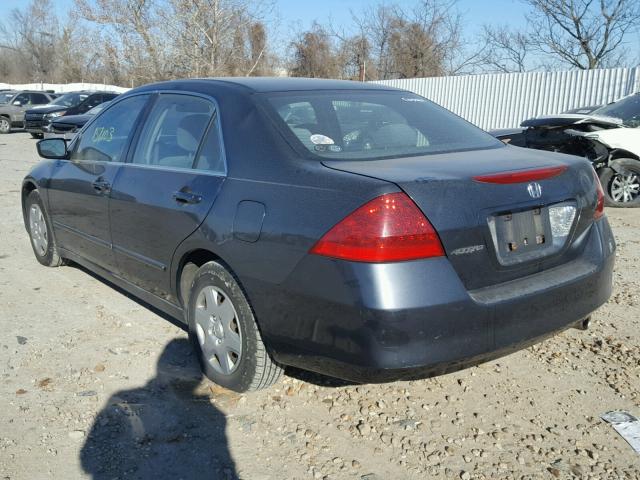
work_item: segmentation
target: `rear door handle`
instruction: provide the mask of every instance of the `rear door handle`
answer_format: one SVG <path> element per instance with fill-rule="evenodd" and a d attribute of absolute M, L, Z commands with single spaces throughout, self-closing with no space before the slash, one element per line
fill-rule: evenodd
<path fill-rule="evenodd" d="M 173 197 L 175 201 L 181 204 L 196 204 L 202 202 L 202 196 L 193 193 L 182 191 L 178 191 L 173 193 Z"/>
<path fill-rule="evenodd" d="M 111 189 L 111 184 L 108 182 L 100 178 L 98 179 L 92 183 L 93 188 L 98 192 L 107 192 Z"/>

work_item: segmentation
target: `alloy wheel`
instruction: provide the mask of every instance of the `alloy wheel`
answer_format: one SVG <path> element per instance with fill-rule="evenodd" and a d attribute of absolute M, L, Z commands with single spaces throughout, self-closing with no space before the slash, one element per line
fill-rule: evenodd
<path fill-rule="evenodd" d="M 6 118 L 2 117 L 0 119 L 0 133 L 9 133 L 11 127 L 10 123 Z"/>
<path fill-rule="evenodd" d="M 29 222 L 31 238 L 36 252 L 39 256 L 43 256 L 46 254 L 48 246 L 48 234 L 47 227 L 42 210 L 38 204 L 34 204 L 30 206 L 29 215 Z"/>
<path fill-rule="evenodd" d="M 212 286 L 206 286 L 198 294 L 195 307 L 195 328 L 198 342 L 201 349 L 204 361 L 216 371 L 224 375 L 229 375 L 237 369 L 242 355 L 242 334 L 236 311 L 229 297 L 219 288 Z"/>
<path fill-rule="evenodd" d="M 626 173 L 619 173 L 615 175 L 611 181 L 610 188 L 611 198 L 617 202 L 626 203 L 633 201 L 640 195 L 640 176 L 632 172 Z"/>

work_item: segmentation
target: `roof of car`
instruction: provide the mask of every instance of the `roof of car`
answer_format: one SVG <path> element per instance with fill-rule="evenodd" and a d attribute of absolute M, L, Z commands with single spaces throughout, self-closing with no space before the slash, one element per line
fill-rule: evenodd
<path fill-rule="evenodd" d="M 188 81 L 203 81 L 207 82 L 229 84 L 243 87 L 252 91 L 261 93 L 268 92 L 299 91 L 332 90 L 398 90 L 388 86 L 354 81 L 291 77 L 213 77 L 211 78 L 205 78 L 186 80 L 176 80 L 177 82 Z"/>

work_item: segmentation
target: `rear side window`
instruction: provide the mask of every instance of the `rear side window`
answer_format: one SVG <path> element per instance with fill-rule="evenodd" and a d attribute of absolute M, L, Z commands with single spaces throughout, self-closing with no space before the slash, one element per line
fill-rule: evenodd
<path fill-rule="evenodd" d="M 37 93 L 32 93 L 31 95 L 30 93 L 31 99 L 31 103 L 35 105 L 41 104 L 45 104 L 49 103 L 49 100 L 47 96 L 43 94 Z"/>
<path fill-rule="evenodd" d="M 177 168 L 193 168 L 200 143 L 214 113 L 214 107 L 212 103 L 202 98 L 187 95 L 169 94 L 162 94 L 156 102 L 144 125 L 133 159 L 133 163 L 151 166 Z"/>
<path fill-rule="evenodd" d="M 226 174 L 226 169 L 222 152 L 222 146 L 219 131 L 217 115 L 212 122 L 205 136 L 203 146 L 200 151 L 193 167 L 200 170 L 205 170 L 221 174 Z"/>
<path fill-rule="evenodd" d="M 293 144 L 302 145 L 304 149 L 314 156 L 334 159 L 363 160 L 432 154 L 459 151 L 500 147 L 504 145 L 490 135 L 443 108 L 417 95 L 408 92 L 353 90 L 349 91 L 333 91 L 273 94 L 268 98 L 268 102 L 275 112 L 274 118 L 286 136 L 290 138 Z"/>
<path fill-rule="evenodd" d="M 92 161 L 119 162 L 124 162 L 125 148 L 135 121 L 147 102 L 149 95 L 138 95 L 123 100 L 99 115 L 84 131 L 71 156 L 71 160 L 76 161 L 88 160 Z"/>

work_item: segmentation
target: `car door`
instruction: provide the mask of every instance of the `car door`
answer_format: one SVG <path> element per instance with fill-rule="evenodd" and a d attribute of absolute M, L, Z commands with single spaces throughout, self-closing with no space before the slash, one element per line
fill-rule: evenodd
<path fill-rule="evenodd" d="M 12 121 L 15 122 L 20 123 L 24 122 L 24 117 L 27 109 L 31 108 L 29 93 L 21 93 L 14 98 L 11 103 L 11 109 Z"/>
<path fill-rule="evenodd" d="M 225 178 L 225 169 L 216 106 L 212 100 L 204 97 L 171 92 L 159 94 L 150 110 L 128 163 L 122 167 L 114 184 L 111 195 L 110 212 L 113 247 L 120 272 L 128 280 L 148 291 L 171 300 L 169 271 L 173 254 L 179 244 L 198 228 L 208 213 Z"/>
<path fill-rule="evenodd" d="M 137 95 L 122 100 L 98 115 L 71 147 L 70 160 L 61 160 L 56 163 L 51 176 L 48 193 L 50 211 L 56 239 L 61 247 L 69 250 L 111 271 L 115 271 L 115 260 L 112 252 L 108 213 L 109 194 L 118 170 L 124 161 L 137 120 L 143 111 L 150 95 Z"/>

